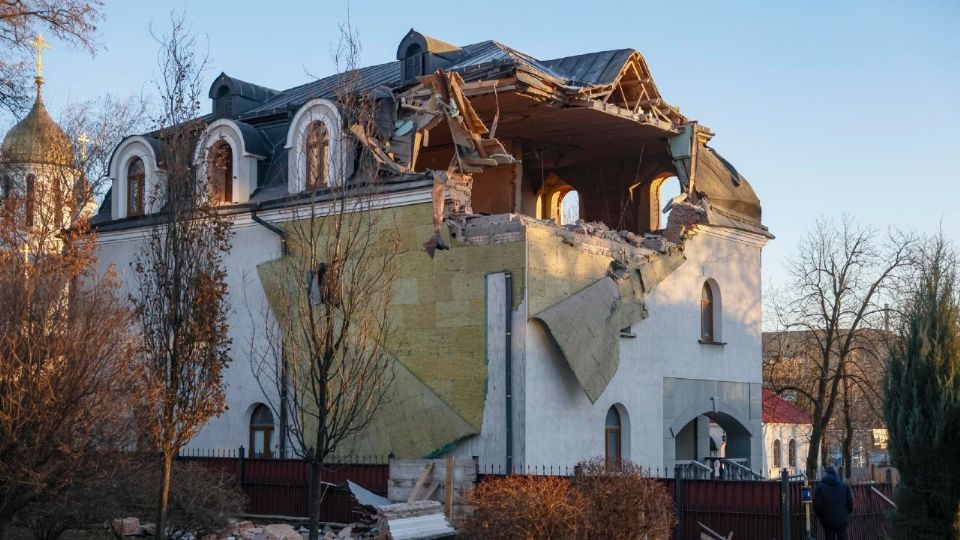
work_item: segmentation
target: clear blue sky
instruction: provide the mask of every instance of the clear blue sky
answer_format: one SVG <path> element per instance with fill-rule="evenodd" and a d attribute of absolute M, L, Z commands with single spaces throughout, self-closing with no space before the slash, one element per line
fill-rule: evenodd
<path fill-rule="evenodd" d="M 751 181 L 763 202 L 764 221 L 777 237 L 764 251 L 764 283 L 783 283 L 783 262 L 818 216 L 839 217 L 846 213 L 878 228 L 895 225 L 932 233 L 941 222 L 947 235 L 960 240 L 960 134 L 960 1 L 886 1 L 616 2 L 514 1 L 458 2 L 369 2 L 354 0 L 351 17 L 362 38 L 364 64 L 392 61 L 399 41 L 410 27 L 458 45 L 494 39 L 541 59 L 618 48 L 635 48 L 645 56 L 662 94 L 688 116 L 700 120 L 717 134 L 711 143 Z M 207 36 L 212 64 L 209 82 L 222 70 L 238 78 L 281 90 L 333 72 L 331 53 L 347 9 L 344 1 L 108 1 L 100 38 L 106 48 L 94 56 L 56 44 L 45 56 L 45 95 L 54 115 L 66 100 L 83 100 L 109 92 L 122 95 L 148 88 L 156 66 L 156 46 L 146 29 L 151 21 L 163 30 L 171 10 L 185 7 L 195 32 Z"/>

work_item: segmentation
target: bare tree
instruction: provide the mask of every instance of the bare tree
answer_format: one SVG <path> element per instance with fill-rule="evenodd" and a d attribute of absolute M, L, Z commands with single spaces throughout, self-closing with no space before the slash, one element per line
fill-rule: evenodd
<path fill-rule="evenodd" d="M 167 511 L 169 506 L 172 462 L 179 452 L 209 419 L 225 411 L 223 375 L 229 361 L 229 347 L 224 257 L 230 248 L 230 222 L 220 215 L 208 184 L 199 173 L 204 161 L 195 164 L 195 148 L 203 148 L 205 124 L 198 119 L 202 86 L 201 72 L 206 62 L 196 56 L 196 39 L 185 24 L 183 14 L 173 14 L 169 35 L 155 36 L 161 47 L 159 92 L 162 99 L 158 135 L 165 148 L 163 161 L 164 177 L 151 197 L 153 206 L 160 209 L 157 223 L 150 228 L 134 265 L 138 283 L 138 293 L 131 297 L 144 344 L 140 362 L 152 402 L 149 426 L 150 435 L 162 457 L 158 502 L 157 535 L 167 535 Z"/>
<path fill-rule="evenodd" d="M 118 282 L 112 270 L 99 274 L 95 269 L 95 238 L 81 219 L 64 228 L 64 215 L 72 215 L 70 192 L 60 193 L 61 184 L 54 178 L 38 177 L 29 190 L 17 189 L 7 192 L 0 208 L 0 326 L 0 538 L 14 517 L 21 517 L 39 503 L 61 497 L 96 478 L 103 478 L 122 462 L 124 449 L 132 442 L 130 425 L 138 392 L 132 362 L 136 345 L 129 332 L 129 310 L 117 299 Z"/>
<path fill-rule="evenodd" d="M 344 154 L 328 155 L 322 146 L 307 144 L 305 159 L 321 166 L 307 167 L 308 200 L 294 211 L 293 220 L 285 224 L 286 255 L 261 276 L 272 310 L 264 316 L 264 335 L 251 335 L 254 372 L 273 408 L 288 424 L 294 452 L 311 462 L 309 499 L 311 540 L 318 538 L 323 463 L 335 452 L 344 452 L 355 437 L 371 423 L 387 400 L 387 390 L 394 378 L 390 350 L 390 301 L 395 275 L 395 258 L 399 250 L 399 237 L 387 211 L 375 209 L 375 199 L 381 188 L 375 162 L 367 148 L 358 144 L 354 136 L 369 137 L 374 133 L 374 99 L 359 88 L 356 67 L 360 43 L 349 23 L 342 27 L 343 38 L 337 56 L 340 71 L 337 99 L 346 126 L 337 132 L 326 135 L 340 140 L 325 147 L 346 149 Z M 348 178 L 355 161 L 358 165 L 352 177 Z"/>
<path fill-rule="evenodd" d="M 29 42 L 41 29 L 49 32 L 62 41 L 85 49 L 92 53 L 99 47 L 96 37 L 97 25 L 102 18 L 103 1 L 98 0 L 0 0 L 0 42 L 6 52 L 0 56 L 0 104 L 15 115 L 21 112 L 29 105 L 32 95 L 32 82 L 29 75 L 34 71 L 29 67 L 31 46 Z"/>
<path fill-rule="evenodd" d="M 771 304 L 778 330 L 765 355 L 767 382 L 777 393 L 791 392 L 812 412 L 812 427 L 809 453 L 806 459 L 806 474 L 812 479 L 816 475 L 821 447 L 838 403 L 843 402 L 844 391 L 854 385 L 866 385 L 867 379 L 858 376 L 857 356 L 874 354 L 876 329 L 882 328 L 886 314 L 884 299 L 895 293 L 897 276 L 911 264 L 915 241 L 911 236 L 894 232 L 884 237 L 857 225 L 848 217 L 838 224 L 820 219 L 800 245 L 790 267 L 791 281 L 786 288 L 773 294 Z"/>
<path fill-rule="evenodd" d="M 132 133 L 142 133 L 148 129 L 150 117 L 147 100 L 143 96 L 133 95 L 122 98 L 107 94 L 99 98 L 66 105 L 60 115 L 59 124 L 74 145 L 77 162 L 76 168 L 82 176 L 77 187 L 77 194 L 80 201 L 79 207 L 88 210 L 100 202 L 109 186 L 107 180 L 110 160 L 114 150 L 124 137 Z"/>

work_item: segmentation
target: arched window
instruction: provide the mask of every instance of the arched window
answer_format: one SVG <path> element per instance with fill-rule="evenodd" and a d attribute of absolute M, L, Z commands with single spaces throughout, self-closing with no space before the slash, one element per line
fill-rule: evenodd
<path fill-rule="evenodd" d="M 323 122 L 317 121 L 309 125 L 306 141 L 306 178 L 305 189 L 308 191 L 327 186 L 327 181 L 329 161 L 329 138 L 327 130 Z"/>
<path fill-rule="evenodd" d="M 605 423 L 605 455 L 608 463 L 619 463 L 622 458 L 622 428 L 620 415 L 615 406 L 611 406 L 607 413 Z"/>
<path fill-rule="evenodd" d="M 138 157 L 134 157 L 129 163 L 127 171 L 127 216 L 139 216 L 144 214 L 144 197 L 145 175 L 145 169 L 143 160 Z"/>
<path fill-rule="evenodd" d="M 269 408 L 263 404 L 258 404 L 251 415 L 250 426 L 250 457 L 259 458 L 270 458 L 271 438 L 274 426 L 272 413 Z"/>
<path fill-rule="evenodd" d="M 788 462 L 790 467 L 797 467 L 797 453 L 796 442 L 794 439 L 790 439 L 788 445 Z"/>
<path fill-rule="evenodd" d="M 711 342 L 715 341 L 714 306 L 714 296 L 712 288 L 709 283 L 705 282 L 702 287 L 700 307 L 701 325 L 701 340 L 705 342 Z"/>
<path fill-rule="evenodd" d="M 782 467 L 782 451 L 780 439 L 776 439 L 773 444 L 773 463 L 774 467 L 778 468 Z"/>
<path fill-rule="evenodd" d="M 570 190 L 561 195 L 559 207 L 559 223 L 562 225 L 575 224 L 580 218 L 580 198 L 577 190 Z"/>
<path fill-rule="evenodd" d="M 25 185 L 26 191 L 25 208 L 26 226 L 32 226 L 34 221 L 34 200 L 35 182 L 36 180 L 34 174 L 30 174 L 26 176 Z"/>
<path fill-rule="evenodd" d="M 212 193 L 215 200 L 221 202 L 229 203 L 233 201 L 233 152 L 231 146 L 225 141 L 219 141 L 211 150 L 208 178 L 210 179 Z"/>

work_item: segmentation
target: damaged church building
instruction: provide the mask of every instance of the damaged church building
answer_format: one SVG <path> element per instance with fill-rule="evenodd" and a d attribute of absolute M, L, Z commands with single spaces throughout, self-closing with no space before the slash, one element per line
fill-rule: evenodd
<path fill-rule="evenodd" d="M 287 256 L 281 234 L 305 204 L 323 205 L 324 186 L 369 181 L 361 175 L 375 175 L 381 188 L 374 212 L 389 212 L 401 243 L 391 301 L 396 370 L 387 406 L 346 454 L 478 458 L 480 467 L 498 469 L 574 464 L 588 457 L 627 458 L 645 467 L 706 466 L 719 457 L 758 472 L 762 467 L 761 394 L 761 250 L 772 237 L 761 221 L 761 204 L 751 185 L 709 144 L 715 134 L 664 100 L 641 54 L 625 49 L 541 61 L 495 41 L 455 46 L 411 30 L 399 43 L 396 60 L 352 72 L 358 91 L 375 104 L 375 120 L 367 127 L 351 123 L 336 92 L 342 73 L 280 92 L 221 74 L 210 87 L 211 108 L 205 143 L 223 148 L 226 174 L 208 175 L 233 226 L 233 249 L 226 258 L 233 360 L 225 377 L 228 410 L 203 428 L 187 449 L 246 448 L 256 456 L 290 455 L 281 420 L 272 412 L 243 345 L 254 330 L 249 305 L 270 307 L 270 291 Z M 131 264 L 156 211 L 142 195 L 163 180 L 163 143 L 149 134 L 135 134 L 118 144 L 110 164 L 111 191 L 92 222 L 98 233 L 100 266 L 115 264 L 128 293 L 137 290 Z M 334 163 L 352 163 L 360 150 L 371 153 L 377 167 L 335 168 Z"/>

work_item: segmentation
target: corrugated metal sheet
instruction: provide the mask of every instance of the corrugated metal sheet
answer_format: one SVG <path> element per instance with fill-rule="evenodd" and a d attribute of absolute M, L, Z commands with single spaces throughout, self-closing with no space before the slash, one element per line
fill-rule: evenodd
<path fill-rule="evenodd" d="M 422 540 L 448 537 L 453 535 L 457 532 L 447 521 L 443 514 L 439 513 L 413 517 L 393 519 L 389 521 L 389 529 L 390 537 L 394 540 Z"/>

